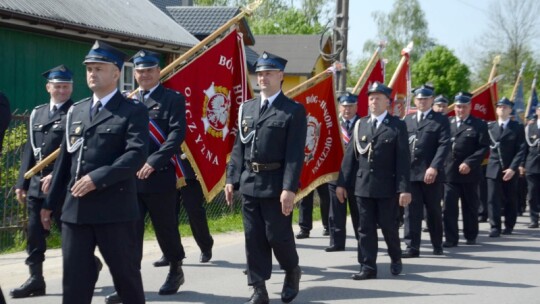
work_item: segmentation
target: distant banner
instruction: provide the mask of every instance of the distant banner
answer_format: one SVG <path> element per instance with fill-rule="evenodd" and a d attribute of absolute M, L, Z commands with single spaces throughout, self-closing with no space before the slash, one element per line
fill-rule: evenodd
<path fill-rule="evenodd" d="M 384 76 L 385 70 L 384 65 L 384 61 L 380 57 L 373 67 L 365 82 L 361 88 L 358 94 L 358 102 L 357 113 L 359 117 L 363 117 L 369 115 L 368 106 L 368 95 L 367 95 L 369 87 L 376 81 L 383 83 L 385 82 Z"/>
<path fill-rule="evenodd" d="M 246 100 L 251 98 L 251 94 L 247 84 L 244 49 L 241 35 L 234 31 L 186 65 L 164 82 L 164 86 L 180 92 L 186 97 L 186 121 L 187 125 L 186 136 L 182 149 L 187 155 L 201 183 L 206 200 L 210 201 L 223 189 L 228 155 L 232 149 L 236 134 L 236 124 L 239 105 Z"/>
<path fill-rule="evenodd" d="M 294 96 L 288 96 L 305 105 L 307 116 L 307 136 L 306 140 L 304 164 L 301 175 L 300 182 L 300 188 L 296 198 L 298 200 L 308 194 L 322 184 L 337 179 L 344 153 L 341 138 L 333 86 L 333 77 L 330 73 L 329 76 L 300 93 Z"/>

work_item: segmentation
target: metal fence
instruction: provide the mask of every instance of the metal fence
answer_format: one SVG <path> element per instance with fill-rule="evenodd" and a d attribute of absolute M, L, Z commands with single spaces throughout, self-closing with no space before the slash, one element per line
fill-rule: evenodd
<path fill-rule="evenodd" d="M 15 197 L 15 191 L 14 186 L 18 177 L 23 150 L 27 137 L 28 113 L 24 113 L 20 115 L 13 114 L 9 129 L 6 132 L 4 140 L 3 154 L 0 159 L 0 253 L 7 249 L 21 247 L 24 243 L 26 239 L 27 211 L 26 207 L 18 203 Z M 238 213 L 240 204 L 236 203 L 234 210 L 227 206 L 223 192 L 222 192 L 211 202 L 205 203 L 207 215 L 209 221 L 219 218 L 226 214 Z M 180 224 L 188 224 L 189 222 L 185 211 L 182 207 L 180 211 Z"/>

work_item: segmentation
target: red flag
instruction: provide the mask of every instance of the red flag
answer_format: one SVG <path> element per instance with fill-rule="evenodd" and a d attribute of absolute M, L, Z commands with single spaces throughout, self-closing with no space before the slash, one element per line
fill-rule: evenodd
<path fill-rule="evenodd" d="M 497 83 L 493 82 L 492 84 L 485 85 L 481 87 L 473 92 L 473 96 L 471 100 L 471 115 L 486 121 L 492 121 L 496 120 L 495 110 L 493 105 L 497 100 Z M 456 116 L 453 109 L 446 114 L 449 116 Z"/>
<path fill-rule="evenodd" d="M 306 109 L 307 117 L 307 136 L 306 140 L 304 164 L 300 179 L 300 188 L 296 198 L 297 201 L 308 194 L 321 184 L 337 179 L 337 178 L 344 152 L 336 108 L 336 103 L 333 86 L 333 77 L 330 73 L 329 76 L 295 96 L 291 95 L 290 97 L 303 104 Z"/>
<path fill-rule="evenodd" d="M 373 67 L 367 79 L 361 88 L 358 94 L 358 102 L 357 113 L 359 117 L 363 117 L 368 115 L 368 97 L 367 92 L 372 83 L 376 81 L 384 83 L 384 62 L 380 57 Z"/>
<path fill-rule="evenodd" d="M 246 75 L 244 50 L 241 36 L 235 30 L 182 68 L 164 82 L 164 86 L 180 92 L 186 97 L 186 117 L 187 129 L 185 140 L 182 146 L 183 150 L 187 155 L 201 183 L 206 200 L 210 201 L 223 189 L 227 160 L 236 136 L 236 124 L 239 104 L 252 97 L 248 88 Z"/>
<path fill-rule="evenodd" d="M 410 63 L 409 65 L 410 53 L 413 47 L 413 43 L 411 41 L 401 52 L 402 57 L 390 82 L 388 87 L 392 88 L 392 93 L 391 98 L 393 102 L 392 106 L 389 110 L 390 114 L 400 117 L 404 117 L 407 113 L 410 107 L 410 97 L 409 93 L 411 90 Z"/>

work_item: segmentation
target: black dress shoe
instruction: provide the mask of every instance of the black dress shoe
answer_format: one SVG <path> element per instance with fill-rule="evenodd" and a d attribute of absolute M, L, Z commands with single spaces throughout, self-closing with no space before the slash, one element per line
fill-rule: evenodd
<path fill-rule="evenodd" d="M 325 236 L 329 236 L 330 234 L 328 229 L 326 227 L 323 231 L 322 235 Z"/>
<path fill-rule="evenodd" d="M 111 294 L 107 296 L 106 295 L 105 302 L 107 304 L 118 304 L 122 303 L 122 299 L 120 297 L 117 293 L 118 292 L 115 292 Z"/>
<path fill-rule="evenodd" d="M 415 249 L 410 248 L 403 252 L 401 256 L 403 258 L 415 258 L 419 257 L 419 250 L 415 250 Z"/>
<path fill-rule="evenodd" d="M 399 260 L 391 263 L 390 268 L 391 274 L 395 276 L 399 275 L 402 271 L 403 267 L 401 260 Z"/>
<path fill-rule="evenodd" d="M 301 276 L 301 267 L 297 266 L 291 270 L 286 272 L 285 278 L 282 290 L 281 295 L 282 302 L 286 303 L 290 303 L 298 295 L 299 289 L 299 284 Z"/>
<path fill-rule="evenodd" d="M 363 268 L 359 273 L 355 274 L 354 274 L 350 277 L 354 280 L 361 280 L 376 279 L 377 275 L 378 274 L 374 271 L 367 270 Z"/>
<path fill-rule="evenodd" d="M 212 256 L 212 250 L 207 250 L 209 251 L 205 251 L 201 252 L 200 258 L 200 262 L 203 263 L 207 263 L 211 260 Z"/>
<path fill-rule="evenodd" d="M 505 235 L 511 235 L 513 231 L 513 229 L 511 228 L 505 228 L 504 230 L 503 228 L 502 234 Z"/>
<path fill-rule="evenodd" d="M 476 239 L 468 239 L 465 244 L 468 245 L 476 245 Z"/>
<path fill-rule="evenodd" d="M 534 223 L 535 222 L 531 223 L 528 225 L 528 228 L 539 228 L 539 226 L 538 222 Z"/>
<path fill-rule="evenodd" d="M 28 278 L 26 282 L 19 287 L 11 290 L 9 295 L 13 298 L 23 298 L 37 296 L 41 296 L 45 295 L 46 291 L 46 285 L 43 276 L 39 275 L 33 275 Z"/>
<path fill-rule="evenodd" d="M 170 270 L 165 282 L 161 287 L 159 291 L 159 295 L 165 295 L 176 294 L 181 285 L 185 282 L 184 274 L 182 268 L 181 262 L 173 262 L 170 266 Z"/>
<path fill-rule="evenodd" d="M 333 246 L 335 245 L 325 248 L 325 251 L 328 252 L 332 252 L 345 251 L 345 247 L 339 246 Z"/>
<path fill-rule="evenodd" d="M 443 255 L 444 253 L 443 248 L 434 248 L 433 251 L 433 255 Z"/>
<path fill-rule="evenodd" d="M 296 236 L 297 239 L 302 239 L 309 238 L 310 234 L 308 231 L 301 230 Z"/>
<path fill-rule="evenodd" d="M 493 237 L 492 238 L 496 237 L 500 237 L 500 230 L 496 229 L 492 229 L 489 234 L 489 237 Z"/>
<path fill-rule="evenodd" d="M 442 247 L 447 248 L 457 247 L 458 246 L 457 242 L 455 242 L 445 241 L 444 243 L 443 241 Z"/>
<path fill-rule="evenodd" d="M 480 223 L 484 223 L 487 222 L 487 217 L 485 216 L 479 216 L 478 218 L 478 222 Z"/>
<path fill-rule="evenodd" d="M 169 266 L 169 262 L 165 256 L 163 256 L 158 260 L 153 263 L 154 268 L 155 267 L 160 267 Z"/>
<path fill-rule="evenodd" d="M 268 293 L 265 286 L 262 286 L 258 287 L 254 287 L 254 291 L 250 299 L 246 302 L 243 304 L 268 304 L 269 300 Z"/>

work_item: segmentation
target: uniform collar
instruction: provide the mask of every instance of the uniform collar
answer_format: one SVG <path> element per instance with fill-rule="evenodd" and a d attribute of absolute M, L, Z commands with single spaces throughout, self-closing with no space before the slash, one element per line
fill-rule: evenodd
<path fill-rule="evenodd" d="M 94 106 L 97 101 L 101 101 L 100 102 L 102 106 L 103 107 L 107 106 L 106 105 L 116 93 L 117 93 L 118 89 L 116 89 L 112 91 L 112 92 L 100 99 L 94 94 L 93 96 L 93 100 L 92 107 Z"/>
<path fill-rule="evenodd" d="M 268 100 L 268 107 L 270 107 L 271 106 L 273 102 L 278 96 L 282 91 L 280 89 L 277 93 L 269 97 L 264 98 L 262 94 L 261 95 L 261 100 L 266 100 L 264 99 Z M 261 106 L 262 108 L 262 104 L 261 102 Z"/>

